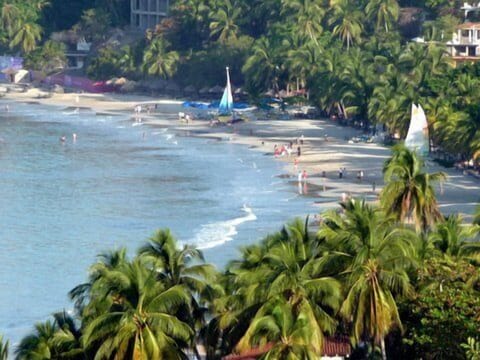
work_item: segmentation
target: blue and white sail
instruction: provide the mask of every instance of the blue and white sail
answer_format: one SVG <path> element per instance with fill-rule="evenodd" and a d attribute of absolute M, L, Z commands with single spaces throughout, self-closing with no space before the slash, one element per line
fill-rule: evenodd
<path fill-rule="evenodd" d="M 413 151 L 415 151 L 424 156 L 428 155 L 429 151 L 429 146 L 428 125 L 425 113 L 421 105 L 416 106 L 415 104 L 412 104 L 411 119 L 409 129 L 406 137 L 405 142 L 406 147 Z"/>
<path fill-rule="evenodd" d="M 224 92 L 219 105 L 219 115 L 229 115 L 233 113 L 233 99 L 230 81 L 229 70 L 228 66 L 226 68 L 227 81 L 226 86 Z"/>

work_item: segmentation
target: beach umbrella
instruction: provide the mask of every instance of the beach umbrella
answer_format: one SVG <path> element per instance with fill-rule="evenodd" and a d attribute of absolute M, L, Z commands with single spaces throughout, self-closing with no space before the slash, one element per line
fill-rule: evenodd
<path fill-rule="evenodd" d="M 105 82 L 107 85 L 113 85 L 117 79 L 115 76 L 114 78 L 110 79 Z"/>
<path fill-rule="evenodd" d="M 137 82 L 129 80 L 128 80 L 120 87 L 120 91 L 125 92 L 129 92 L 135 90 L 135 89 L 137 86 Z"/>
<path fill-rule="evenodd" d="M 176 93 L 180 91 L 180 87 L 174 82 L 169 82 L 166 87 L 165 90 L 170 93 Z"/>
<path fill-rule="evenodd" d="M 7 67 L 7 68 L 1 70 L 2 73 L 8 75 L 16 74 L 19 71 L 11 67 Z"/>
<path fill-rule="evenodd" d="M 274 96 L 275 94 L 273 89 L 269 89 L 268 91 L 264 93 L 264 95 L 269 96 Z"/>
<path fill-rule="evenodd" d="M 184 88 L 184 93 L 189 94 L 193 94 L 197 92 L 196 88 L 192 85 L 190 85 Z"/>
<path fill-rule="evenodd" d="M 244 95 L 247 93 L 242 89 L 244 88 L 239 87 L 234 90 L 234 94 L 239 95 Z"/>
<path fill-rule="evenodd" d="M 209 90 L 209 88 L 208 87 L 204 87 L 199 90 L 199 94 L 206 95 L 204 94 L 208 94 Z"/>
<path fill-rule="evenodd" d="M 151 80 L 146 83 L 146 87 L 152 90 L 156 90 L 160 91 L 165 89 L 167 88 L 169 84 L 166 80 L 160 79 L 155 79 Z"/>
<path fill-rule="evenodd" d="M 224 88 L 219 85 L 217 85 L 209 89 L 209 93 L 214 94 L 219 94 L 223 93 L 224 89 Z"/>
<path fill-rule="evenodd" d="M 125 84 L 128 80 L 124 77 L 119 77 L 121 78 L 116 79 L 113 84 L 117 86 L 121 86 Z"/>

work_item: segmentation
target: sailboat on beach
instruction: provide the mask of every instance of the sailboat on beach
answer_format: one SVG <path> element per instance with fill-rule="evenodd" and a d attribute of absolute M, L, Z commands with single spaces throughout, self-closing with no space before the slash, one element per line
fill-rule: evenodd
<path fill-rule="evenodd" d="M 226 86 L 223 93 L 219 106 L 218 111 L 218 120 L 223 123 L 227 122 L 232 123 L 242 121 L 242 119 L 238 118 L 234 110 L 234 105 L 231 84 L 230 82 L 229 67 L 226 67 Z"/>
<path fill-rule="evenodd" d="M 226 75 L 227 79 L 226 86 L 223 93 L 219 106 L 219 110 L 218 111 L 220 116 L 224 116 L 233 115 L 233 97 L 231 88 L 229 71 L 229 67 L 226 67 Z"/>
<path fill-rule="evenodd" d="M 429 142 L 428 125 L 425 113 L 421 105 L 412 104 L 411 117 L 410 123 L 407 135 L 405 141 L 405 146 L 411 150 L 416 151 L 423 156 L 427 156 L 429 152 Z"/>

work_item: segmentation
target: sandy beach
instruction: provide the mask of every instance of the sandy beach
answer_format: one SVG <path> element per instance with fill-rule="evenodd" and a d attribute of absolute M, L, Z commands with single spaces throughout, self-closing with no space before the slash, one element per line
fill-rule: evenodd
<path fill-rule="evenodd" d="M 344 195 L 364 198 L 369 201 L 376 201 L 383 184 L 382 167 L 384 162 L 390 155 L 390 151 L 387 147 L 376 144 L 360 143 L 349 143 L 347 139 L 362 134 L 357 130 L 349 127 L 341 126 L 332 121 L 323 119 L 255 120 L 228 126 L 210 126 L 207 120 L 194 120 L 188 123 L 178 121 L 177 113 L 184 110 L 181 105 L 183 101 L 155 99 L 151 97 L 134 95 L 73 93 L 55 94 L 48 98 L 42 98 L 44 91 L 37 89 L 30 89 L 26 92 L 8 92 L 2 100 L 9 102 L 31 102 L 68 108 L 75 107 L 90 108 L 98 113 L 113 114 L 132 113 L 132 121 L 139 121 L 134 116 L 134 107 L 139 104 L 157 104 L 148 115 L 144 110 L 140 115 L 141 121 L 149 125 L 173 128 L 189 136 L 208 137 L 244 145 L 253 151 L 260 151 L 275 160 L 284 162 L 285 177 L 290 177 L 292 182 L 296 184 L 298 171 L 306 170 L 308 178 L 307 187 L 298 188 L 302 195 L 311 197 L 314 205 L 322 209 L 336 207 Z M 446 214 L 457 212 L 463 214 L 468 222 L 480 198 L 480 180 L 459 170 L 442 168 L 432 161 L 427 161 L 429 172 L 442 171 L 447 173 L 448 179 L 441 189 L 436 190 L 442 211 Z M 293 141 L 293 152 L 291 156 L 274 157 L 274 147 L 288 144 Z M 357 176 L 359 171 L 364 172 L 361 181 Z M 339 178 L 339 169 L 344 169 L 342 178 Z M 297 149 L 300 145 L 301 155 L 297 157 Z M 299 143 L 303 137 L 303 144 Z"/>

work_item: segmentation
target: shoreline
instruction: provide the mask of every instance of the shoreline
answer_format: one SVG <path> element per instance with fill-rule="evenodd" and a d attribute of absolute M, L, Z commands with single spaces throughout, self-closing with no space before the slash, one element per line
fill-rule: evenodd
<path fill-rule="evenodd" d="M 306 170 L 308 191 L 304 195 L 304 189 L 299 187 L 300 196 L 305 196 L 312 200 L 312 206 L 320 211 L 336 208 L 344 195 L 363 198 L 370 202 L 375 202 L 383 186 L 383 178 L 382 169 L 384 161 L 390 156 L 390 149 L 379 144 L 357 143 L 350 144 L 346 140 L 363 133 L 359 130 L 340 125 L 326 119 L 254 120 L 229 126 L 210 126 L 207 120 L 194 120 L 189 123 L 179 122 L 177 115 L 180 111 L 185 112 L 181 105 L 184 101 L 176 100 L 157 99 L 147 96 L 112 94 L 73 93 L 55 94 L 48 98 L 41 98 L 42 90 L 34 88 L 24 93 L 9 92 L 2 98 L 3 102 L 17 102 L 57 106 L 63 106 L 67 109 L 88 108 L 101 115 L 125 115 L 130 113 L 133 121 L 136 117 L 145 124 L 155 127 L 169 127 L 185 136 L 214 139 L 247 146 L 249 150 L 260 152 L 282 162 L 285 173 L 280 175 L 287 177 L 293 182 L 297 182 L 298 171 Z M 450 175 L 442 190 L 436 189 L 441 211 L 445 213 L 459 212 L 469 221 L 476 205 L 470 201 L 477 201 L 480 193 L 480 181 L 472 176 L 465 175 L 454 169 L 447 169 L 428 161 L 428 172 L 443 171 Z M 293 152 L 291 156 L 273 157 L 274 146 L 286 145 L 293 142 Z M 157 108 L 149 114 L 142 113 L 137 117 L 134 112 L 134 106 L 141 104 L 157 104 Z M 296 149 L 301 146 L 301 155 L 297 158 Z M 358 180 L 357 173 L 363 171 L 364 177 Z M 339 169 L 345 169 L 342 178 L 339 178 Z M 295 144 L 296 140 L 303 138 L 303 144 Z M 298 161 L 298 166 L 293 165 L 296 157 Z M 326 177 L 321 176 L 324 171 Z"/>

